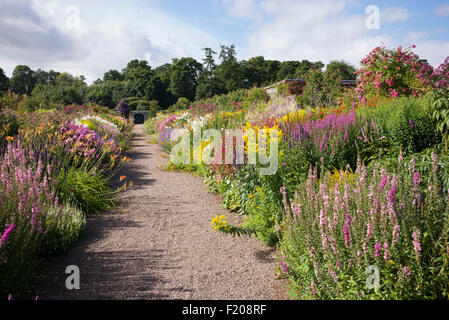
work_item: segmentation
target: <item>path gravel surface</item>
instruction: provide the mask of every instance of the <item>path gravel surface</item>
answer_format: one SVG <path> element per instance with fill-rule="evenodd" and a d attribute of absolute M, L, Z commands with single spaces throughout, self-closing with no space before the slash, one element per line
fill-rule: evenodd
<path fill-rule="evenodd" d="M 225 213 L 233 216 L 231 221 L 236 221 L 237 217 L 222 208 L 220 197 L 210 193 L 200 178 L 187 173 L 171 172 L 161 169 L 167 160 L 162 154 L 158 146 L 147 142 L 142 126 L 135 126 L 134 148 L 129 155 L 133 160 L 122 169 L 121 175 L 125 175 L 134 183 L 134 187 L 119 194 L 119 207 L 110 212 L 95 216 L 90 216 L 82 239 L 63 255 L 49 259 L 41 267 L 33 292 L 42 299 L 248 299 L 285 299 L 285 282 L 275 279 L 274 270 L 277 262 L 274 251 L 255 238 L 235 238 L 211 230 L 210 223 L 213 216 Z M 68 265 L 79 266 L 81 277 L 81 290 L 66 290 L 65 285 L 66 276 L 65 270 Z"/>

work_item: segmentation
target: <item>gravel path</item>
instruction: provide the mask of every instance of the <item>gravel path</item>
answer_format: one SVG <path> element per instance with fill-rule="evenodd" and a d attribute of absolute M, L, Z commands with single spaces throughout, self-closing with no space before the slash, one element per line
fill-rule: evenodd
<path fill-rule="evenodd" d="M 42 299 L 286 299 L 284 282 L 275 279 L 274 272 L 276 261 L 274 250 L 267 247 L 255 238 L 235 238 L 212 231 L 210 224 L 212 218 L 217 214 L 229 213 L 221 207 L 219 197 L 209 193 L 202 180 L 187 173 L 167 172 L 160 167 L 168 160 L 162 156 L 158 146 L 148 144 L 140 126 L 135 126 L 136 136 L 133 150 L 129 155 L 133 160 L 120 172 L 134 182 L 134 187 L 120 194 L 120 206 L 111 212 L 89 217 L 83 238 L 64 255 L 50 259 L 41 267 L 39 279 L 33 291 Z M 79 266 L 81 277 L 81 290 L 66 290 L 65 285 L 65 268 L 69 265 Z"/>

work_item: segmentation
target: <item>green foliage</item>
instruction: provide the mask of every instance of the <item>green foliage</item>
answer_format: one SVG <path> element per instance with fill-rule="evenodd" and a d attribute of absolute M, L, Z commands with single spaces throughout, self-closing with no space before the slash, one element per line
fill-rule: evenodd
<path fill-rule="evenodd" d="M 311 62 L 307 60 L 303 60 L 301 61 L 285 61 L 281 63 L 280 68 L 277 74 L 277 80 L 279 81 L 287 79 L 304 79 L 310 70 L 317 69 L 321 70 L 325 66 L 321 61 L 315 62 Z"/>
<path fill-rule="evenodd" d="M 263 88 L 259 88 L 255 87 L 248 91 L 248 95 L 245 99 L 246 101 L 255 102 L 268 102 L 270 98 L 269 96 Z"/>
<path fill-rule="evenodd" d="M 33 112 L 39 109 L 40 107 L 41 100 L 33 96 L 30 96 L 24 95 L 21 100 L 18 107 L 18 111 L 21 112 Z"/>
<path fill-rule="evenodd" d="M 5 74 L 2 68 L 0 68 L 0 94 L 7 91 L 9 87 L 9 79 Z"/>
<path fill-rule="evenodd" d="M 46 229 L 48 228 L 48 232 L 42 242 L 42 247 L 39 251 L 40 255 L 47 256 L 59 254 L 68 250 L 80 237 L 86 223 L 84 212 L 67 204 L 62 207 L 51 207 L 47 210 L 43 224 Z"/>
<path fill-rule="evenodd" d="M 10 87 L 13 92 L 20 95 L 25 94 L 30 95 L 35 85 L 34 71 L 27 66 L 23 65 L 18 65 L 14 70 L 12 76 L 10 80 Z"/>
<path fill-rule="evenodd" d="M 69 203 L 86 213 L 94 214 L 106 211 L 114 206 L 113 193 L 110 189 L 105 180 L 91 172 L 87 172 L 83 169 L 70 168 L 66 175 L 60 175 L 57 180 L 58 182 L 58 197 L 64 202 Z"/>
<path fill-rule="evenodd" d="M 428 147 L 433 146 L 441 142 L 441 136 L 437 132 L 429 110 L 430 110 L 429 100 L 425 97 L 418 99 L 411 97 L 405 97 L 390 102 L 382 103 L 373 111 L 373 115 L 378 123 L 382 133 L 386 137 L 400 148 L 407 153 L 419 152 Z"/>
<path fill-rule="evenodd" d="M 356 76 L 355 73 L 356 69 L 351 65 L 342 60 L 333 60 L 326 65 L 325 73 L 328 74 L 334 75 L 338 78 L 342 80 L 356 80 Z"/>
<path fill-rule="evenodd" d="M 196 88 L 203 68 L 201 64 L 192 58 L 183 58 L 179 59 L 174 59 L 171 66 L 170 83 L 170 91 L 174 96 L 179 98 L 184 97 L 191 101 L 195 100 Z"/>
<path fill-rule="evenodd" d="M 123 72 L 125 76 L 125 92 L 128 97 L 138 97 L 144 99 L 150 100 L 157 96 L 158 89 L 161 85 L 159 77 L 157 77 L 155 73 L 146 61 L 142 61 L 132 60 L 128 65 Z"/>
<path fill-rule="evenodd" d="M 17 115 L 14 111 L 8 108 L 9 109 L 6 109 L 0 110 L 0 145 L 3 143 L 5 138 L 9 136 L 11 137 L 15 136 L 18 132 L 19 128 L 19 124 L 18 120 Z"/>
<path fill-rule="evenodd" d="M 33 98 L 38 100 L 45 108 L 52 108 L 58 106 L 62 106 L 76 103 L 77 104 L 82 104 L 84 95 L 84 87 L 67 86 L 58 84 L 57 85 L 45 84 L 37 84 L 34 88 L 31 94 Z M 95 87 L 90 90 L 95 90 Z"/>
<path fill-rule="evenodd" d="M 297 97 L 298 104 L 303 107 L 334 107 L 338 105 L 338 98 L 341 94 L 340 79 L 334 74 L 322 72 L 320 69 L 315 69 L 309 71 L 306 77 L 306 84 L 301 95 Z"/>
<path fill-rule="evenodd" d="M 449 91 L 445 90 L 439 90 L 437 91 L 430 91 L 428 94 L 428 98 L 430 99 L 431 107 L 430 111 L 433 119 L 436 123 L 436 127 L 440 134 L 447 135 L 449 128 Z"/>
<path fill-rule="evenodd" d="M 176 103 L 169 108 L 169 111 L 176 111 L 187 110 L 189 107 L 191 103 L 187 98 L 182 97 L 178 99 Z"/>

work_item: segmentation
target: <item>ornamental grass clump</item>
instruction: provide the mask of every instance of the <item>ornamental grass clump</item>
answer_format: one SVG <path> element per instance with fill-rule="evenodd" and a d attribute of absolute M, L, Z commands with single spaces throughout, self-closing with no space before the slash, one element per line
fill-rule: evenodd
<path fill-rule="evenodd" d="M 301 184 L 290 204 L 285 200 L 286 219 L 281 247 L 291 271 L 291 278 L 294 284 L 293 295 L 298 298 L 318 299 L 447 299 L 449 295 L 449 241 L 448 190 L 443 190 L 437 176 L 438 158 L 433 154 L 432 178 L 428 184 L 424 184 L 414 164 L 406 165 L 400 160 L 397 170 L 388 171 L 375 165 L 371 173 L 359 162 L 356 171 L 349 180 L 342 174 L 338 182 L 330 180 L 330 174 L 324 174 L 320 181 L 317 177 L 317 170 L 310 170 L 307 181 Z"/>

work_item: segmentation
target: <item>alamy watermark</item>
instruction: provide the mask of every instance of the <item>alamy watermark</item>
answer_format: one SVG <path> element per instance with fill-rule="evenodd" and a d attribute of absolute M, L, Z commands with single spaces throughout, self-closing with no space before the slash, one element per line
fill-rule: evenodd
<path fill-rule="evenodd" d="M 380 29 L 380 10 L 378 6 L 376 5 L 370 5 L 366 7 L 365 12 L 367 16 L 366 20 L 365 21 L 365 25 L 368 30 L 376 30 Z"/>
<path fill-rule="evenodd" d="M 70 265 L 66 267 L 65 273 L 70 275 L 66 278 L 65 285 L 68 290 L 79 290 L 80 288 L 80 271 L 78 266 L 74 265 Z"/>
<path fill-rule="evenodd" d="M 81 24 L 80 11 L 79 7 L 75 5 L 70 5 L 65 8 L 65 27 L 69 30 L 78 30 L 81 28 Z"/>
<path fill-rule="evenodd" d="M 366 268 L 365 273 L 367 277 L 366 281 L 366 285 L 367 289 L 371 289 L 378 290 L 380 287 L 380 275 L 379 268 L 375 265 L 371 265 Z"/>
<path fill-rule="evenodd" d="M 204 163 L 208 165 L 217 164 L 244 164 L 246 159 L 248 164 L 255 165 L 260 165 L 260 175 L 274 175 L 278 169 L 279 147 L 279 131 L 276 129 L 258 129 L 257 132 L 252 128 L 244 129 L 228 129 L 224 130 L 212 129 L 208 129 L 203 132 L 201 127 L 197 127 L 193 129 L 191 136 L 189 129 L 174 129 L 169 132 L 169 141 L 179 141 L 171 148 L 170 161 L 174 164 L 199 164 Z"/>

